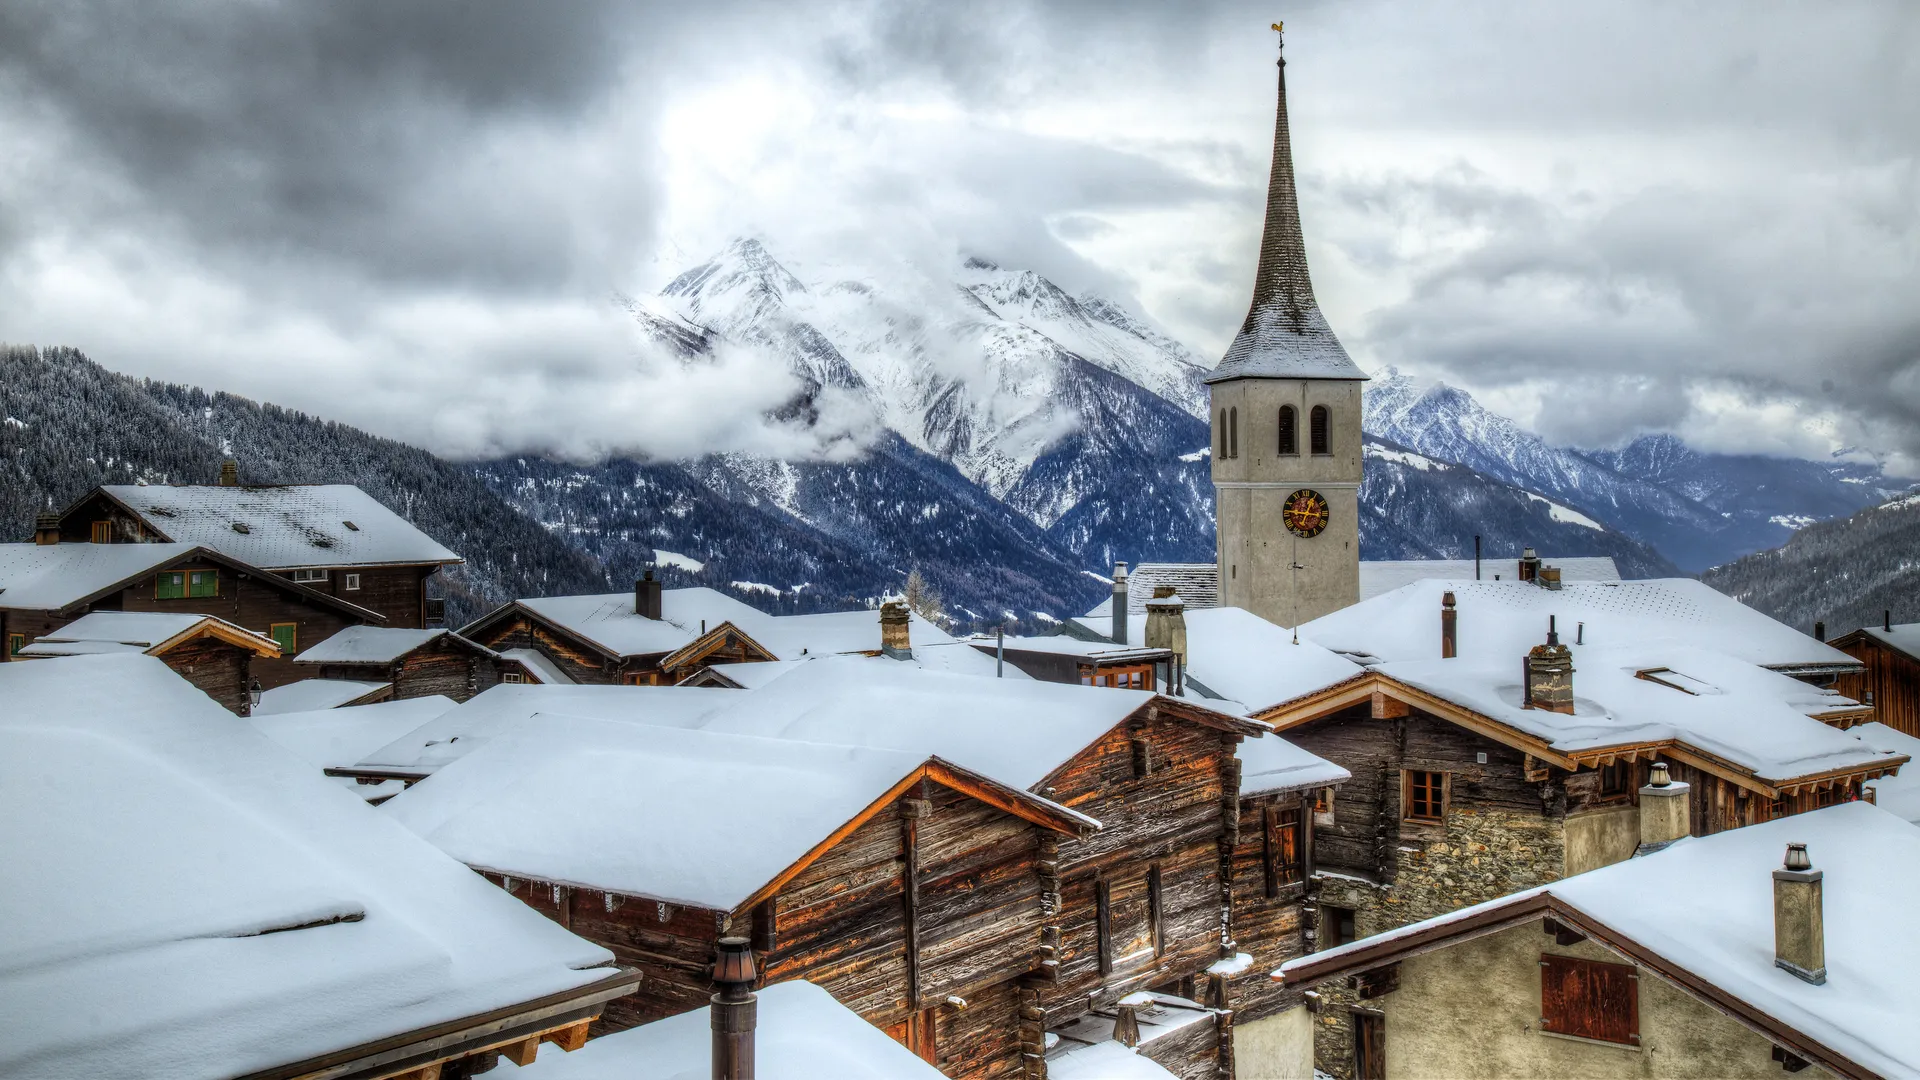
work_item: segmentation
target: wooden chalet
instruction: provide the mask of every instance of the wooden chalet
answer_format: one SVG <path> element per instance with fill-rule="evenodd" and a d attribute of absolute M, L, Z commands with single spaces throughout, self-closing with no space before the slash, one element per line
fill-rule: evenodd
<path fill-rule="evenodd" d="M 543 659 L 564 678 L 580 684 L 675 685 L 709 665 L 775 660 L 775 654 L 739 626 L 767 616 L 714 590 L 701 588 L 666 591 L 648 570 L 631 595 L 621 594 L 523 599 L 506 604 L 460 630 L 464 638 L 503 654 L 522 649 Z"/>
<path fill-rule="evenodd" d="M 1284 985 L 1320 998 L 1322 1014 L 1338 1010 L 1352 1015 L 1354 1050 L 1338 1074 L 1367 1078 L 1451 1076 L 1752 1077 L 1797 1073 L 1856 1078 L 1911 1076 L 1920 1070 L 1920 1032 L 1910 1020 L 1920 1002 L 1910 971 L 1920 960 L 1920 940 L 1904 907 L 1920 880 L 1920 830 L 1881 809 L 1853 803 L 1707 837 L 1288 962 L 1275 975 Z"/>
<path fill-rule="evenodd" d="M 453 1080 L 502 1055 L 530 1063 L 542 1043 L 576 1050 L 608 1002 L 634 990 L 639 973 L 616 966 L 612 954 L 513 904 L 436 848 L 341 796 L 335 783 L 251 731 L 152 656 L 113 653 L 0 666 L 0 801 L 0 845 L 10 858 L 0 893 L 8 924 L 0 940 L 0 1076 L 110 1077 L 213 1075 L 254 1079 Z"/>
<path fill-rule="evenodd" d="M 385 683 L 390 690 L 378 700 L 397 700 L 438 695 L 460 703 L 502 681 L 519 682 L 527 679 L 527 669 L 521 661 L 511 660 L 452 631 L 443 629 L 410 629 L 362 626 L 349 628 L 307 649 L 296 661 L 321 679 Z"/>
<path fill-rule="evenodd" d="M 20 648 L 14 655 L 18 659 L 128 653 L 152 655 L 234 714 L 246 717 L 251 712 L 254 681 L 251 667 L 255 658 L 274 659 L 280 656 L 280 647 L 270 639 L 213 616 L 151 612 L 98 611 L 86 615 Z"/>
<path fill-rule="evenodd" d="M 1833 646 L 1858 661 L 1862 670 L 1839 675 L 1834 689 L 1872 708 L 1869 718 L 1905 734 L 1920 737 L 1920 623 L 1894 624 L 1890 612 L 1886 613 L 1881 628 L 1859 628 L 1831 642 Z"/>
<path fill-rule="evenodd" d="M 141 612 L 212 616 L 270 639 L 279 646 L 279 656 L 254 655 L 250 676 L 269 689 L 309 674 L 291 661 L 301 650 L 350 626 L 383 623 L 381 614 L 237 560 L 212 548 L 187 544 L 67 544 L 44 538 L 42 543 L 0 545 L 0 660 L 10 659 L 29 646 L 93 612 Z"/>
<path fill-rule="evenodd" d="M 57 513 L 53 525 L 62 543 L 183 543 L 199 545 L 380 615 L 382 625 L 420 629 L 439 622 L 438 603 L 427 597 L 427 582 L 443 567 L 463 560 L 362 490 L 352 485 L 242 485 L 231 460 L 217 485 L 109 485 L 96 488 Z"/>

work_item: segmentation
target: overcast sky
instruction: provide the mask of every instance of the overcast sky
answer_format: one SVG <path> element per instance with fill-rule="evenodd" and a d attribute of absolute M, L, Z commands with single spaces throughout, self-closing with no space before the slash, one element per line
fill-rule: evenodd
<path fill-rule="evenodd" d="M 647 291 L 742 233 L 799 262 L 990 258 L 1129 301 L 1212 360 L 1245 314 L 1270 148 L 1275 17 L 1287 20 L 1290 99 L 1309 253 L 1322 306 L 1357 360 L 1456 383 L 1556 440 L 1595 446 L 1662 429 L 1715 449 L 1819 455 L 1844 445 L 1892 454 L 1896 470 L 1920 469 L 1920 3 L 1706 3 L 873 4 L 159 3 L 115 5 L 7 0 L 0 21 L 0 341 L 76 345 L 113 370 L 222 388 L 335 417 L 451 454 L 577 448 L 579 431 L 661 453 L 755 444 L 746 418 L 762 404 L 732 370 L 690 375 L 641 357 L 609 294 Z"/>

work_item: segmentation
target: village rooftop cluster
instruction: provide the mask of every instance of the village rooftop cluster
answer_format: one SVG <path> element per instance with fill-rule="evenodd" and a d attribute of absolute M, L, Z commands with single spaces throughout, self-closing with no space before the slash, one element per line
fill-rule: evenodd
<path fill-rule="evenodd" d="M 1361 373 L 1313 301 L 1294 190 L 1283 64 L 1272 178 L 1254 304 L 1210 384 L 1218 556 L 1214 564 L 1115 566 L 1110 598 L 1053 636 L 955 638 L 900 599 L 860 612 L 774 616 L 710 588 L 668 589 L 650 573 L 611 595 L 519 597 L 458 628 L 446 626 L 437 576 L 461 557 L 353 486 L 251 486 L 237 460 L 207 484 L 103 486 L 40 518 L 31 541 L 0 546 L 0 1075 L 31 1077 L 469 1078 L 1128 1078 L 1491 1076 L 1913 1075 L 1920 1070 L 1920 936 L 1903 908 L 1920 888 L 1920 624 L 1854 628 L 1828 643 L 1688 579 L 1622 580 L 1609 558 L 1370 563 L 1358 559 Z"/>

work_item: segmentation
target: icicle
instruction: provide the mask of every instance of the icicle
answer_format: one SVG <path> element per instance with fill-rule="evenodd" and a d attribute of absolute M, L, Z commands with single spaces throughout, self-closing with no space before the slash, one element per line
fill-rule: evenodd
<path fill-rule="evenodd" d="M 552 885 L 551 890 L 552 902 L 556 905 L 560 904 L 561 894 L 561 887 L 557 885 Z"/>
<path fill-rule="evenodd" d="M 669 920 L 671 912 L 670 906 L 664 902 L 657 903 L 657 911 L 658 921 L 665 923 Z"/>

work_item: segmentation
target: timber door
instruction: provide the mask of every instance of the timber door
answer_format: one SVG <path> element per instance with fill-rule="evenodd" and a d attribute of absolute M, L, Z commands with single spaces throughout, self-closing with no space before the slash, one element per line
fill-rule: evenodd
<path fill-rule="evenodd" d="M 1384 1016 L 1376 1013 L 1354 1012 L 1355 1066 L 1356 1080 L 1386 1080 L 1386 1071 L 1384 1037 Z"/>
<path fill-rule="evenodd" d="M 886 1029 L 888 1035 L 905 1046 L 929 1064 L 938 1065 L 936 1042 L 936 1018 L 934 1009 L 928 1009 L 912 1015 Z"/>

